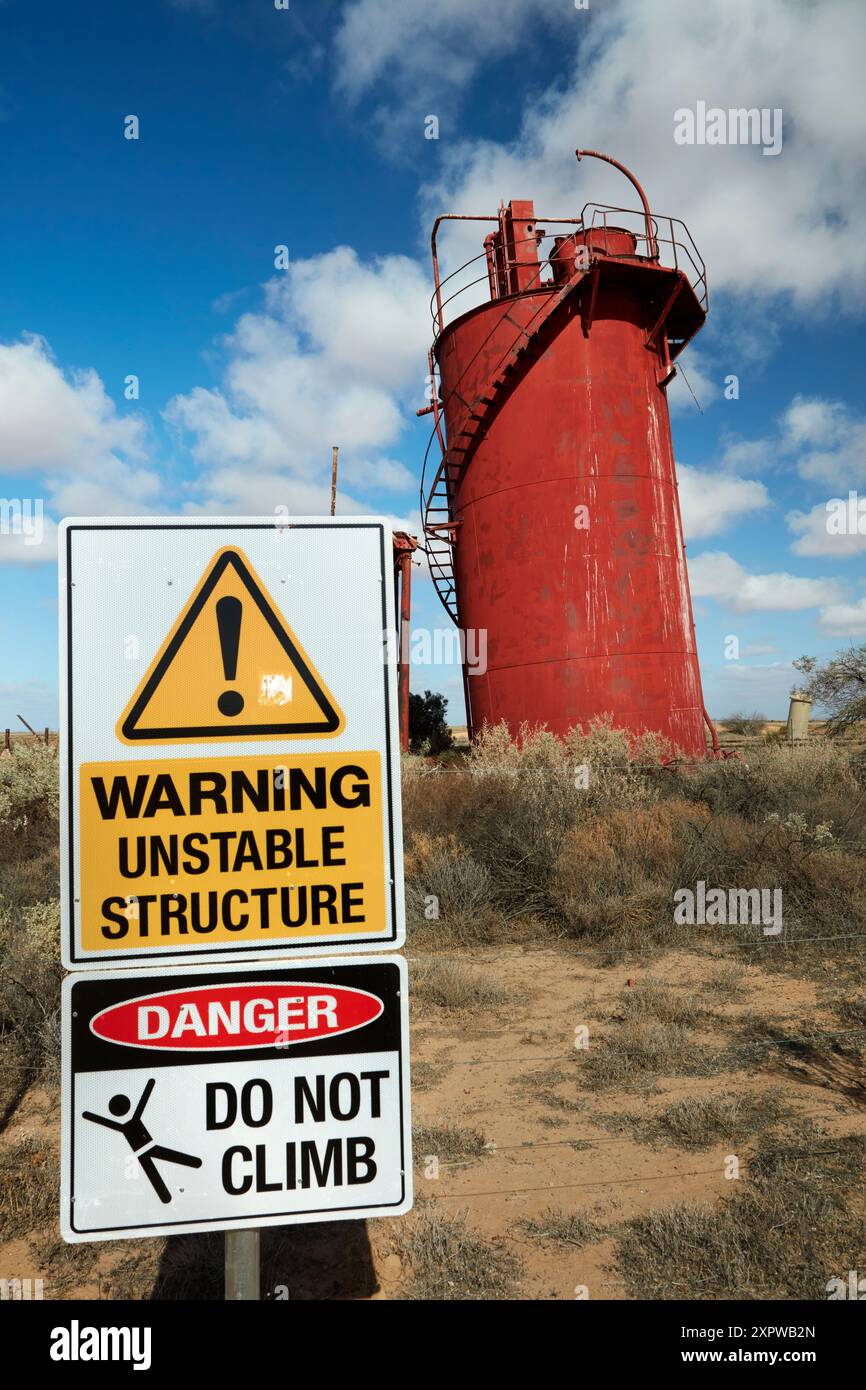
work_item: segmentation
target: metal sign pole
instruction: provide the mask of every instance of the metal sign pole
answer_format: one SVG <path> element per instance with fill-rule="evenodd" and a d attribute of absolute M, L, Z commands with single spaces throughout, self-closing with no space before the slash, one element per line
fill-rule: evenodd
<path fill-rule="evenodd" d="M 336 509 L 337 477 L 339 446 L 333 446 L 332 451 L 331 499 L 330 504 L 330 515 L 335 517 Z"/>
<path fill-rule="evenodd" d="M 260 1301 L 260 1229 L 255 1229 L 225 1230 L 225 1300 Z"/>

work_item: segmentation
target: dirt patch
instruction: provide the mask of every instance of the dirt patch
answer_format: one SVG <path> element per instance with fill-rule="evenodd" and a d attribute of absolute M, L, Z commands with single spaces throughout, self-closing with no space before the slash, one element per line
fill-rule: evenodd
<path fill-rule="evenodd" d="M 824 1033 L 856 1027 L 855 1015 L 813 981 L 771 974 L 756 964 L 734 968 L 722 957 L 683 951 L 607 965 L 600 954 L 577 957 L 567 944 L 462 948 L 456 962 L 441 954 L 420 960 L 421 975 L 436 986 L 411 991 L 413 1091 L 417 1210 L 399 1221 L 332 1223 L 265 1232 L 262 1244 L 264 1298 L 495 1298 L 550 1299 L 700 1296 L 701 1279 L 738 1297 L 767 1297 L 788 1257 L 811 1287 L 838 1274 L 827 1247 L 813 1245 L 807 1265 L 792 1252 L 802 1227 L 791 1222 L 791 1252 L 782 1228 L 771 1252 L 775 1281 L 762 1284 L 739 1268 L 721 1231 L 757 1160 L 769 1193 L 772 1143 L 791 1146 L 789 1126 L 819 1125 L 824 1148 L 866 1134 L 860 1034 L 828 1040 Z M 222 1238 L 216 1235 L 67 1247 L 56 1234 L 58 1119 L 56 1087 L 30 1088 L 0 1140 L 0 1172 L 9 1192 L 0 1275 L 43 1279 L 45 1298 L 220 1298 L 222 1286 Z M 626 1082 L 587 1087 L 588 1067 L 631 1028 L 648 1025 L 678 1030 L 680 1050 L 656 1058 L 650 1087 Z M 669 1252 L 699 1227 L 712 1250 L 710 1271 L 686 1264 L 677 1284 L 650 1276 L 633 1254 L 641 1240 Z M 805 1156 L 784 1170 L 785 1208 L 815 1193 Z M 854 1199 L 835 1168 L 835 1222 Z M 757 1224 L 761 1219 L 755 1196 L 737 1219 Z M 808 1051 L 792 1052 L 785 1038 L 809 1036 Z M 740 1180 L 729 1177 L 732 1154 L 740 1166 Z M 711 1071 L 694 1063 L 694 1056 L 713 1058 Z"/>

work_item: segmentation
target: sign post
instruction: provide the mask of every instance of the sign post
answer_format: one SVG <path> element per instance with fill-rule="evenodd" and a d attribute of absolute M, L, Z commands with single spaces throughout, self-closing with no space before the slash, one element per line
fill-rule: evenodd
<path fill-rule="evenodd" d="M 227 1298 L 257 1298 L 260 1226 L 400 1213 L 411 1207 L 405 962 L 366 954 L 400 948 L 404 935 L 399 767 L 390 526 L 383 518 L 81 518 L 60 526 L 63 964 L 72 973 L 64 983 L 62 1232 L 69 1241 L 225 1229 Z"/>
<path fill-rule="evenodd" d="M 260 1301 L 260 1230 L 254 1229 L 239 1231 L 225 1231 L 225 1300 Z"/>

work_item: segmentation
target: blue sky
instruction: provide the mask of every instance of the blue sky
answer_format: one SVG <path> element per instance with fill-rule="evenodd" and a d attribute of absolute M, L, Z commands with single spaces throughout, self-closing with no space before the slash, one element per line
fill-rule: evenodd
<path fill-rule="evenodd" d="M 866 498 L 866 433 L 862 390 L 866 301 L 866 102 L 862 94 L 866 17 L 854 0 L 805 7 L 792 0 L 706 0 L 700 7 L 594 0 L 587 12 L 563 0 L 344 0 L 293 0 L 281 11 L 269 0 L 154 0 L 139 6 L 88 0 L 48 7 L 0 0 L 0 134 L 6 179 L 0 238 L 0 495 L 42 501 L 47 519 L 78 513 L 327 511 L 331 443 L 342 445 L 340 510 L 384 513 L 418 531 L 417 479 L 430 425 L 413 417 L 423 400 L 429 328 L 429 225 L 438 210 L 493 211 L 501 198 L 531 197 L 550 214 L 631 196 L 615 173 L 572 157 L 577 144 L 613 152 L 640 175 L 654 207 L 685 219 L 707 263 L 712 301 L 709 323 L 684 362 L 703 415 L 679 381 L 670 394 L 706 699 L 716 717 L 743 707 L 783 716 L 795 657 L 866 640 L 866 535 L 829 536 L 825 502 L 854 490 Z M 52 525 L 39 545 L 0 533 L 0 726 L 56 724 L 56 588 Z M 768 158 L 759 146 L 677 146 L 674 112 L 697 104 L 782 110 L 782 152 Z M 442 689 L 461 719 L 460 683 L 454 667 L 418 667 L 412 687 Z M 424 572 L 416 571 L 414 623 L 429 628 L 447 624 Z M 476 233 L 445 240 L 446 266 L 476 252 Z M 274 246 L 289 246 L 289 270 L 274 270 Z M 140 139 L 124 139 L 124 117 L 138 115 Z M 739 400 L 724 399 L 724 378 L 739 377 Z M 439 140 L 423 137 L 428 114 L 439 117 Z M 739 661 L 724 658 L 727 636 L 739 638 Z M 124 398 L 129 374 L 139 377 L 139 399 Z"/>

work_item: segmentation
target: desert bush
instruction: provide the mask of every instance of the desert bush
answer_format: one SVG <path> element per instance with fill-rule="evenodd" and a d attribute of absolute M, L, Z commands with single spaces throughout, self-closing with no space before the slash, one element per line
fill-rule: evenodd
<path fill-rule="evenodd" d="M 583 1054 L 578 1083 L 589 1090 L 651 1090 L 659 1076 L 699 1074 L 713 1069 L 714 1059 L 709 1050 L 692 1043 L 688 1027 L 648 1015 L 627 1020 L 599 1045 Z"/>
<path fill-rule="evenodd" d="M 687 995 L 673 989 L 663 981 L 649 978 L 634 987 L 628 988 L 622 992 L 616 1017 L 631 1021 L 654 1019 L 662 1023 L 691 1027 L 703 1018 L 707 1011 L 705 1007 L 696 997 Z"/>
<path fill-rule="evenodd" d="M 532 914 L 558 921 L 561 914 L 554 878 L 566 835 L 578 823 L 585 823 L 606 807 L 650 806 L 658 794 L 654 782 L 666 749 L 651 734 L 637 741 L 599 720 L 587 732 L 575 728 L 564 742 L 545 730 L 523 729 L 519 740 L 512 740 L 504 724 L 485 728 L 460 768 L 434 768 L 417 758 L 404 758 L 404 820 L 410 856 L 415 849 L 419 832 L 433 838 L 453 836 L 459 849 L 447 860 L 429 866 L 452 877 L 459 862 L 478 886 L 485 873 L 489 905 L 503 918 Z M 409 882 L 426 893 L 437 892 L 410 873 Z M 478 871 L 467 868 L 470 860 Z"/>
<path fill-rule="evenodd" d="M 453 834 L 432 836 L 424 832 L 415 832 L 405 858 L 407 923 L 416 942 L 457 943 L 462 944 L 490 939 L 498 919 L 492 908 L 493 891 L 490 870 L 478 863 Z"/>
<path fill-rule="evenodd" d="M 711 817 L 697 835 L 685 829 L 680 886 L 692 887 L 701 879 L 709 886 L 781 889 L 786 943 L 821 937 L 834 937 L 866 930 L 866 862 L 862 855 L 845 853 L 833 838 L 825 842 L 817 827 L 810 832 L 797 815 L 784 823 L 769 816 L 760 827 L 749 825 L 740 817 L 720 815 Z M 754 939 L 754 927 L 725 928 L 729 940 Z"/>
<path fill-rule="evenodd" d="M 750 715 L 737 712 L 725 717 L 723 721 L 726 731 L 745 736 L 754 736 L 761 733 L 767 721 L 765 715 L 756 711 Z"/>
<path fill-rule="evenodd" d="M 6 904 L 0 903 L 0 1039 L 13 1047 L 16 1055 L 27 1057 L 29 1065 L 45 1066 L 52 1075 L 57 1071 L 60 1047 L 60 923 L 59 902 L 55 900 L 11 912 Z"/>
<path fill-rule="evenodd" d="M 428 1156 L 437 1157 L 441 1162 L 452 1163 L 485 1157 L 490 1151 L 487 1146 L 488 1142 L 482 1132 L 476 1129 L 445 1122 L 429 1126 L 413 1126 L 413 1158 L 415 1163 L 421 1165 Z"/>
<path fill-rule="evenodd" d="M 526 1219 L 518 1223 L 518 1230 L 533 1239 L 581 1248 L 604 1238 L 605 1232 L 603 1227 L 589 1217 L 581 1213 L 566 1212 L 558 1208 L 548 1208 L 539 1219 Z"/>
<path fill-rule="evenodd" d="M 5 1144 L 0 1150 L 0 1240 L 15 1240 L 57 1219 L 57 1196 L 60 1178 L 58 1157 L 55 1150 L 33 1136 L 27 1136 L 22 1139 Z"/>
<path fill-rule="evenodd" d="M 552 879 L 551 898 L 570 931 L 581 934 L 605 934 L 615 928 L 656 923 L 664 928 L 671 926 L 673 890 L 684 878 L 683 858 L 688 845 L 709 820 L 709 811 L 699 804 L 672 799 L 651 806 L 612 811 L 586 820 L 565 835 Z"/>
<path fill-rule="evenodd" d="M 792 749 L 785 746 L 759 745 L 741 758 L 702 762 L 676 771 L 669 782 L 676 796 L 705 802 L 712 811 L 742 816 L 745 820 L 762 822 L 773 812 L 784 818 L 792 813 L 802 813 L 811 826 L 821 822 L 841 825 L 849 820 L 861 794 L 848 754 L 839 746 L 818 740 Z"/>
<path fill-rule="evenodd" d="M 744 1142 L 756 1133 L 768 1130 L 788 1113 L 778 1092 L 769 1092 L 755 1095 L 712 1095 L 692 1097 L 675 1102 L 656 1115 L 631 1117 L 631 1126 L 639 1139 L 646 1143 L 667 1142 L 683 1149 L 699 1151 L 724 1142 Z"/>
<path fill-rule="evenodd" d="M 58 897 L 60 892 L 59 867 L 59 843 L 54 839 L 48 839 L 41 850 L 37 849 L 28 857 L 19 857 L 9 854 L 4 847 L 0 848 L 0 899 L 11 911 L 20 910 L 28 906 Z"/>
<path fill-rule="evenodd" d="M 0 840 L 5 858 L 20 858 L 34 853 L 47 838 L 56 838 L 59 818 L 59 785 L 56 749 L 39 743 L 18 746 L 12 757 L 0 758 Z"/>
<path fill-rule="evenodd" d="M 604 719 L 559 739 L 544 730 L 525 730 L 513 741 L 504 725 L 485 729 L 460 766 L 446 770 L 412 757 L 404 762 L 409 919 L 421 940 L 492 941 L 524 929 L 593 940 L 617 951 L 676 942 L 756 947 L 755 924 L 720 932 L 674 923 L 674 891 L 694 887 L 782 890 L 786 943 L 816 938 L 816 948 L 805 948 L 813 965 L 819 937 L 855 939 L 866 927 L 866 816 L 860 812 L 866 793 L 848 755 L 838 746 L 818 741 L 795 749 L 759 746 L 742 759 L 666 762 L 672 751 L 653 735 L 636 740 Z M 428 922 L 424 914 L 426 896 L 440 897 L 440 924 Z M 792 964 L 792 954 L 780 945 L 773 964 Z"/>
<path fill-rule="evenodd" d="M 419 831 L 433 838 L 453 836 L 459 847 L 449 867 L 441 858 L 433 867 L 452 877 L 462 859 L 462 871 L 479 883 L 486 874 L 489 907 L 505 917 L 550 910 L 549 881 L 561 839 L 573 818 L 579 792 L 575 790 L 564 747 L 550 735 L 530 736 L 522 746 L 512 743 L 503 727 L 484 733 L 460 768 L 430 770 L 418 766 L 419 760 L 404 760 L 404 823 L 410 856 L 418 843 L 415 838 Z M 425 893 L 434 892 L 422 879 L 410 875 L 410 882 Z M 469 859 L 478 867 L 478 875 L 466 865 Z"/>

